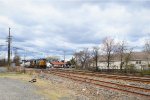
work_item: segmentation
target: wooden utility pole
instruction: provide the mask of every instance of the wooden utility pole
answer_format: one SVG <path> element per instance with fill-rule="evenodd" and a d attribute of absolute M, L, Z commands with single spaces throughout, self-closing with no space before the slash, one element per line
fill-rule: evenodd
<path fill-rule="evenodd" d="M 26 50 L 24 50 L 24 64 L 23 71 L 25 74 L 25 66 L 26 54 Z"/>
<path fill-rule="evenodd" d="M 65 66 L 65 49 L 64 51 L 64 68 Z"/>
<path fill-rule="evenodd" d="M 10 53 L 11 41 L 12 37 L 10 35 L 10 29 L 9 27 L 9 31 L 8 42 L 7 40 L 8 44 L 8 61 L 7 59 L 8 63 L 8 69 L 9 69 L 11 64 L 10 57 Z"/>

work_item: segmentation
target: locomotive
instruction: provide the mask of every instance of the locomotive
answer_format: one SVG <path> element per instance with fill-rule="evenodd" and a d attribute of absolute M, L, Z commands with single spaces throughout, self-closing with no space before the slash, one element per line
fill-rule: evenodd
<path fill-rule="evenodd" d="M 37 66 L 37 68 L 47 69 L 46 68 L 46 59 L 41 59 L 43 60 L 39 60 L 39 62 Z"/>
<path fill-rule="evenodd" d="M 25 63 L 24 66 L 30 68 L 35 68 L 46 69 L 46 59 L 38 59 L 34 60 L 30 60 Z"/>

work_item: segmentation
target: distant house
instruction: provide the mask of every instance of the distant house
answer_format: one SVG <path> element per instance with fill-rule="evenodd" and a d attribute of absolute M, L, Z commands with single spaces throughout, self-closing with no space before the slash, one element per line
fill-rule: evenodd
<path fill-rule="evenodd" d="M 51 61 L 51 65 L 56 68 L 58 68 L 65 67 L 63 66 L 67 63 L 57 61 L 53 61 L 52 63 Z"/>
<path fill-rule="evenodd" d="M 131 55 L 130 61 L 129 61 L 128 65 L 132 65 L 131 64 L 135 66 L 136 69 L 149 69 L 148 64 L 149 63 L 150 65 L 150 55 L 148 55 L 144 52 L 133 52 Z M 110 63 L 110 69 L 119 69 L 120 68 L 121 60 L 120 62 L 120 57 L 117 55 L 113 55 L 113 58 Z M 100 69 L 107 69 L 107 63 L 105 57 L 106 56 L 102 56 L 98 58 L 100 59 L 99 60 L 98 65 Z M 124 59 L 122 63 L 125 64 Z"/>

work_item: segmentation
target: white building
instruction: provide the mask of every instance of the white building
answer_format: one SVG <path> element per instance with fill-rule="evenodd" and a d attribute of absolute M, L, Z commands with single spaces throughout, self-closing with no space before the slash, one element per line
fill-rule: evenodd
<path fill-rule="evenodd" d="M 150 65 L 150 55 L 145 53 L 146 52 L 133 52 L 131 55 L 130 62 L 129 60 L 128 65 L 134 65 L 136 69 L 150 69 L 148 66 L 149 63 Z M 120 57 L 116 55 L 114 55 L 114 56 L 110 63 L 110 69 L 120 69 L 120 63 L 121 65 Z M 107 63 L 105 58 L 101 56 L 98 63 L 99 69 L 107 69 Z M 126 66 L 125 65 L 124 59 L 123 58 L 123 66 Z M 123 67 L 124 70 L 125 67 L 124 67 Z"/>

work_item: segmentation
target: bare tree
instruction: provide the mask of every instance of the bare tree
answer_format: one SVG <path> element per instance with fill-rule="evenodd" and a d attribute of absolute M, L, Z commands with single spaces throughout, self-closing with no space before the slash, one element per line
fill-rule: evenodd
<path fill-rule="evenodd" d="M 46 57 L 46 60 L 51 61 L 49 62 L 55 61 L 59 61 L 61 59 L 57 56 L 48 56 L 50 57 Z"/>
<path fill-rule="evenodd" d="M 103 41 L 102 47 L 102 51 L 103 51 L 105 56 L 104 57 L 106 58 L 104 58 L 106 61 L 107 63 L 107 67 L 109 71 L 110 65 L 110 63 L 113 57 L 114 47 L 114 39 L 109 38 L 105 38 Z"/>
<path fill-rule="evenodd" d="M 89 59 L 90 61 L 90 53 L 88 49 L 87 47 L 86 49 L 82 50 L 84 51 L 76 52 L 74 55 L 76 59 L 76 64 L 77 62 L 78 66 L 79 64 L 82 69 L 86 69 L 86 68 L 88 64 Z"/>
<path fill-rule="evenodd" d="M 144 49 L 147 61 L 148 66 L 150 66 L 150 61 L 149 63 L 150 59 L 150 36 L 149 39 L 145 41 L 145 44 Z"/>
<path fill-rule="evenodd" d="M 133 51 L 133 48 L 129 48 L 131 49 L 128 49 L 128 53 L 125 54 L 125 58 L 124 59 L 125 63 L 125 67 L 127 67 L 129 62 L 131 59 Z"/>
<path fill-rule="evenodd" d="M 76 65 L 76 63 L 75 58 L 71 57 L 73 58 L 70 60 L 71 65 Z"/>
<path fill-rule="evenodd" d="M 79 54 L 80 53 L 76 52 L 72 55 L 74 55 L 75 63 L 75 67 L 77 70 L 78 64 L 78 62 Z"/>
<path fill-rule="evenodd" d="M 17 54 L 14 58 L 14 62 L 16 66 L 19 66 L 20 64 L 20 56 L 18 55 Z"/>
<path fill-rule="evenodd" d="M 99 53 L 99 47 L 95 47 L 97 46 L 93 47 L 93 53 L 92 51 L 93 60 L 95 61 L 96 69 L 97 71 L 98 69 L 98 65 Z"/>
<path fill-rule="evenodd" d="M 124 62 L 123 63 L 125 55 L 127 48 L 125 41 L 120 41 L 122 42 L 117 43 L 116 50 L 116 56 L 119 57 L 120 61 L 120 70 L 122 71 L 123 66 Z"/>

